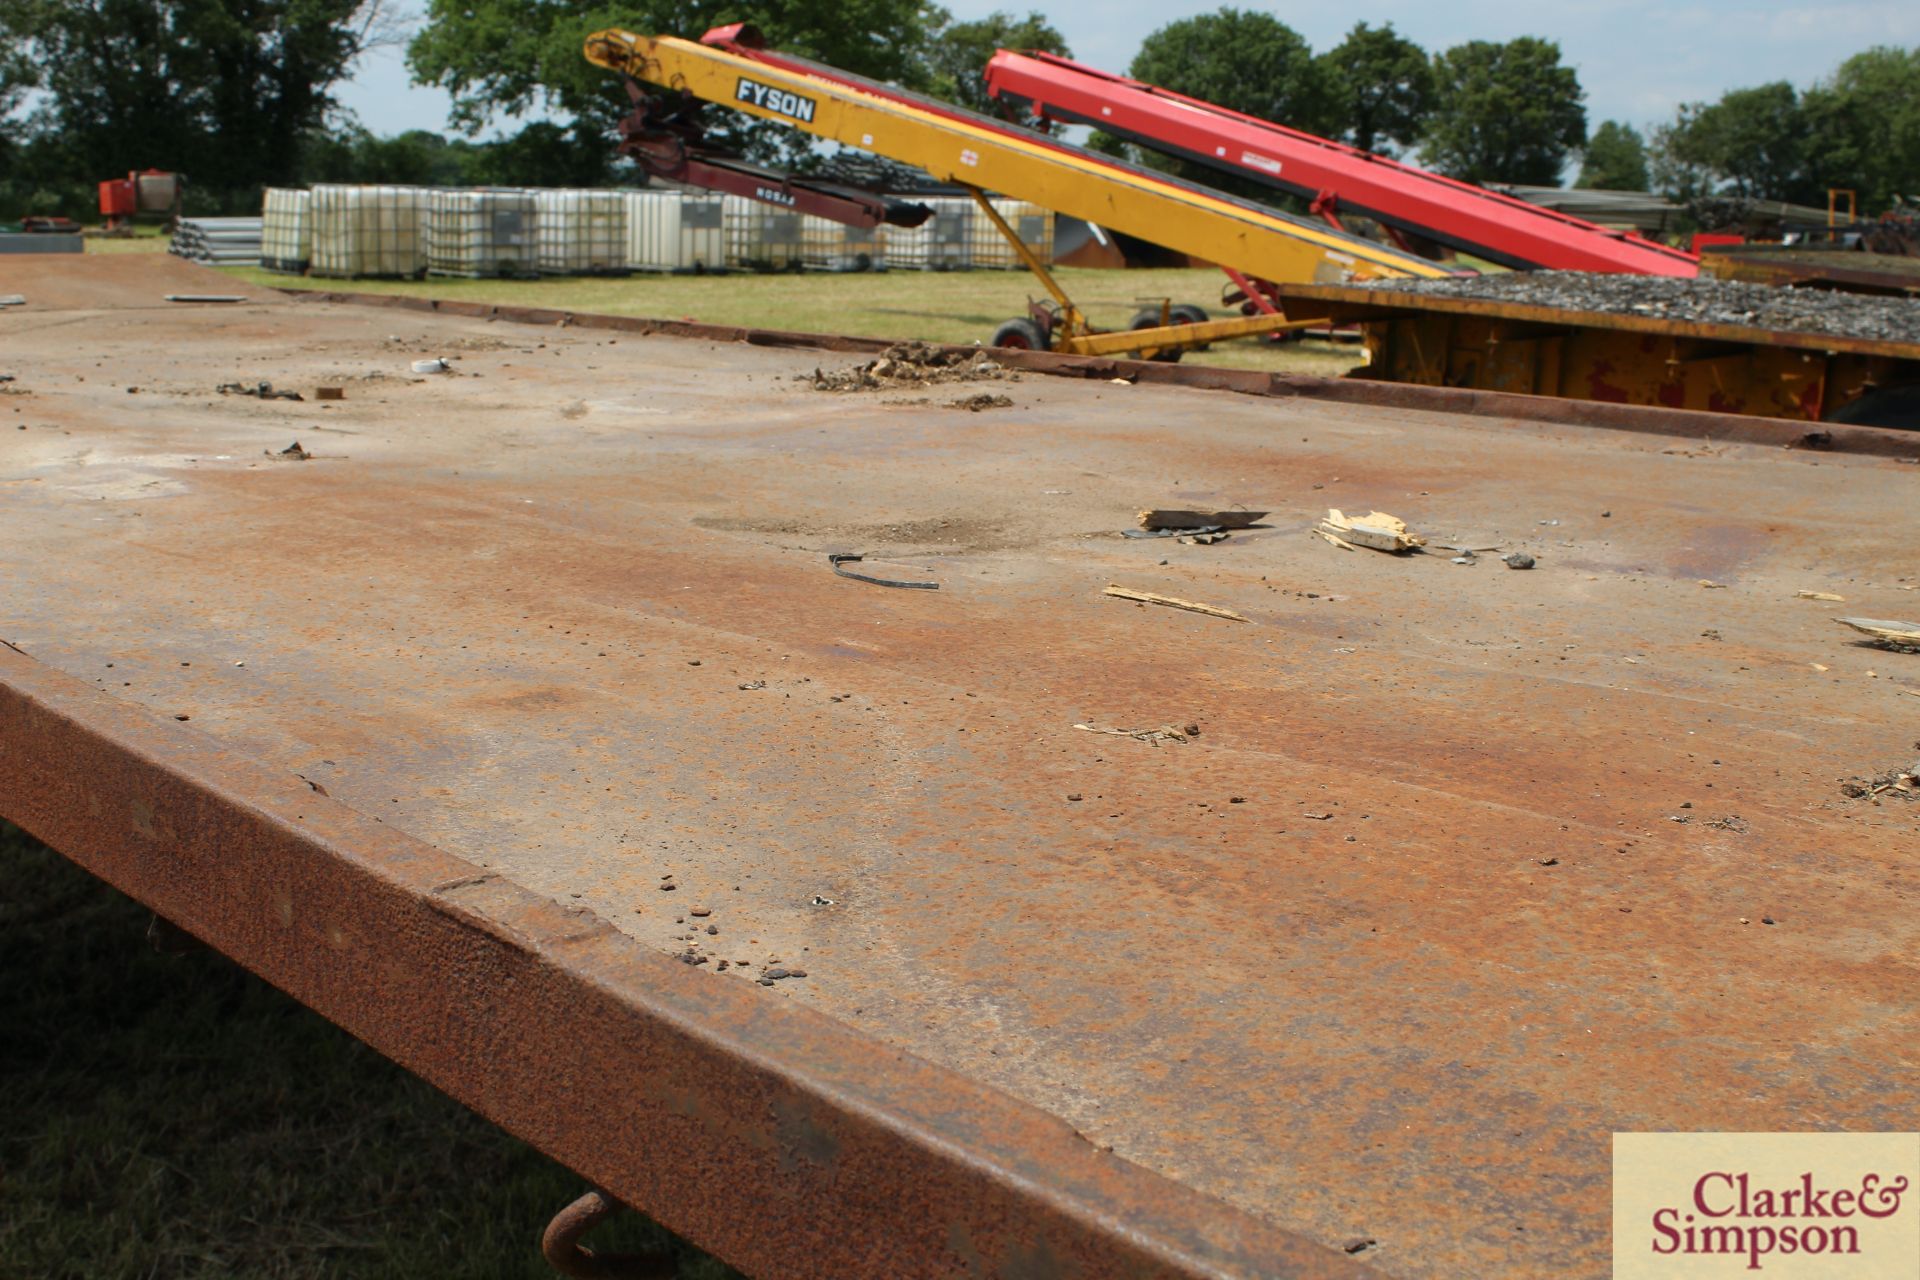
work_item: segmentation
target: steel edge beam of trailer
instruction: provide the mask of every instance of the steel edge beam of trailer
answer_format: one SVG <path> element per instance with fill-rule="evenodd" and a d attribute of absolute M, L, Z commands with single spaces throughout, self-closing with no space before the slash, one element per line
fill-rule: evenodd
<path fill-rule="evenodd" d="M 1355 1277 L 1373 1273 L 1351 1260 L 1095 1148 L 1060 1120 L 965 1078 L 869 1040 L 833 1019 L 706 976 L 628 938 L 591 912 L 558 904 L 256 765 L 189 727 L 125 705 L 9 645 L 0 648 L 0 811 L 73 860 L 607 1191 L 756 1277 L 950 1276 L 1011 1277 Z"/>

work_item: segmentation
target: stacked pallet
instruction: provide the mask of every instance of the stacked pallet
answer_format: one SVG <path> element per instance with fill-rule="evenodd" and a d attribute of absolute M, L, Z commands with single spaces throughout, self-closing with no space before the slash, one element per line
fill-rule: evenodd
<path fill-rule="evenodd" d="M 211 265 L 258 265 L 262 255 L 262 219 L 258 217 L 231 217 L 227 218 L 180 218 L 169 246 L 169 252 L 189 261 Z"/>

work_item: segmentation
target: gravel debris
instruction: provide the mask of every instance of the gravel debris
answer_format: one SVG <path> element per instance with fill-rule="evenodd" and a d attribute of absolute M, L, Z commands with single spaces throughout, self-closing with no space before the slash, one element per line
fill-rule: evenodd
<path fill-rule="evenodd" d="M 945 350 L 923 342 L 908 342 L 892 345 L 874 359 L 851 368 L 833 371 L 814 370 L 811 375 L 798 375 L 799 380 L 810 382 L 816 390 L 846 393 L 868 390 L 909 388 L 944 383 L 1007 379 L 1008 371 L 982 350 L 967 352 Z M 992 395 L 953 402 L 957 407 L 977 408 L 1000 407 Z M 971 400 L 985 400 L 976 406 Z"/>
<path fill-rule="evenodd" d="M 1688 322 L 1718 324 L 1861 339 L 1920 343 L 1920 300 L 1870 296 L 1827 290 L 1768 286 L 1737 281 L 1554 271 L 1532 271 L 1420 280 L 1384 280 L 1369 282 L 1360 287 Z"/>

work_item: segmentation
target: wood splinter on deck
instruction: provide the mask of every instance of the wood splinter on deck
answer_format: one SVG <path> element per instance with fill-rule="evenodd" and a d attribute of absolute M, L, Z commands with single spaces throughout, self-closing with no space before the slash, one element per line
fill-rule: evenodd
<path fill-rule="evenodd" d="M 1165 606 L 1221 618 L 1245 622 L 1250 621 L 1244 616 L 1231 610 L 1156 593 L 1139 591 L 1110 584 L 1104 590 L 1103 594 L 1138 602 Z"/>
<path fill-rule="evenodd" d="M 1333 544 L 1347 550 L 1362 547 L 1395 554 L 1414 550 L 1425 545 L 1425 538 L 1411 533 L 1402 519 L 1383 512 L 1372 511 L 1363 516 L 1350 517 L 1337 508 L 1330 508 L 1313 532 Z"/>

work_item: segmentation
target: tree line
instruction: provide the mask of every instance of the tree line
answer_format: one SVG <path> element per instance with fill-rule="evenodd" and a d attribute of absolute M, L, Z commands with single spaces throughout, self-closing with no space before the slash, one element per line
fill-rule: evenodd
<path fill-rule="evenodd" d="M 11 0 L 0 8 L 0 216 L 57 210 L 85 217 L 95 181 L 149 165 L 188 172 L 195 208 L 255 208 L 261 186 L 328 181 L 597 186 L 621 178 L 610 151 L 613 125 L 628 107 L 619 83 L 579 55 L 584 34 L 607 25 L 694 35 L 722 21 L 753 21 L 776 47 L 983 111 L 996 111 L 980 72 L 996 46 L 1072 54 L 1061 34 L 1036 12 L 961 22 L 929 0 L 635 0 L 427 0 L 424 20 L 404 46 L 412 76 L 453 96 L 452 138 L 423 130 L 383 136 L 340 109 L 337 91 L 359 58 L 400 37 L 381 0 Z M 1128 70 L 1135 78 L 1477 182 L 1558 185 L 1577 162 L 1576 185 L 1662 192 L 1684 201 L 1717 196 L 1823 203 L 1827 186 L 1854 187 L 1868 210 L 1920 192 L 1920 50 L 1870 49 L 1803 92 L 1784 82 L 1731 91 L 1714 103 L 1692 103 L 1644 136 L 1627 122 L 1605 121 L 1589 133 L 1584 91 L 1556 42 L 1528 36 L 1427 51 L 1386 25 L 1357 24 L 1339 44 L 1320 52 L 1271 14 L 1228 8 L 1170 22 L 1147 36 Z M 716 112 L 726 140 L 755 159 L 808 166 L 822 157 L 792 131 Z M 474 140 L 486 127 L 532 114 L 551 116 L 494 141 Z M 1180 172 L 1189 162 L 1140 153 L 1141 161 Z M 1095 135 L 1094 145 L 1127 154 L 1128 143 Z M 1195 179 L 1231 187 L 1235 179 L 1195 172 Z"/>

